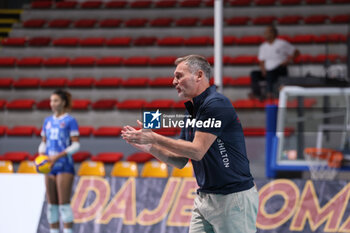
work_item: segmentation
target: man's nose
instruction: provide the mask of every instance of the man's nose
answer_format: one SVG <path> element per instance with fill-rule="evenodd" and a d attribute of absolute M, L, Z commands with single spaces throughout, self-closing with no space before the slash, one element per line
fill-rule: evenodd
<path fill-rule="evenodd" d="M 172 84 L 174 85 L 172 86 L 177 86 L 175 85 L 179 82 L 178 81 L 174 76 L 173 80 Z"/>

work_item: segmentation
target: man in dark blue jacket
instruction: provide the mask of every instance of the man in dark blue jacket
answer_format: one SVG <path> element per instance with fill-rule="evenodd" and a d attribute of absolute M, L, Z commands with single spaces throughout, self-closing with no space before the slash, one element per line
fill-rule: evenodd
<path fill-rule="evenodd" d="M 125 126 L 122 132 L 122 137 L 137 148 L 143 151 L 151 153 L 159 159 L 171 165 L 181 168 L 185 166 L 190 158 L 192 161 L 196 178 L 199 187 L 195 201 L 190 226 L 190 233 L 201 233 L 205 232 L 226 233 L 240 232 L 245 233 L 256 232 L 256 220 L 258 208 L 258 194 L 250 172 L 249 163 L 246 153 L 245 142 L 241 123 L 229 99 L 216 91 L 216 86 L 209 86 L 210 66 L 206 59 L 196 54 L 176 59 L 176 68 L 173 82 L 179 97 L 188 100 L 185 104 L 187 111 L 186 117 L 183 119 L 180 139 L 173 139 L 158 134 L 148 129 L 136 130 L 129 126 Z M 142 127 L 142 122 L 138 122 Z"/>

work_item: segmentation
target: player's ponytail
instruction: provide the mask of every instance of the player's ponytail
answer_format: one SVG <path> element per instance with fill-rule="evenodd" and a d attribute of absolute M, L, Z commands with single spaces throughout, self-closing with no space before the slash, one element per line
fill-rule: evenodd
<path fill-rule="evenodd" d="M 72 96 L 68 91 L 62 90 L 58 89 L 60 90 L 56 90 L 52 93 L 58 95 L 61 99 L 65 101 L 65 103 L 64 107 L 66 111 L 67 111 L 71 110 L 72 104 Z"/>

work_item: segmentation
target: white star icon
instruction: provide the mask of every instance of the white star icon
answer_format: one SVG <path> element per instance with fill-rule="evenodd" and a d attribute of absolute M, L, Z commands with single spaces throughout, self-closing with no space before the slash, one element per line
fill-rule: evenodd
<path fill-rule="evenodd" d="M 151 114 L 153 117 L 151 121 L 152 122 L 157 119 L 158 121 L 159 119 L 159 118 L 161 115 L 161 113 L 159 113 L 159 109 L 158 108 L 156 112 Z"/>

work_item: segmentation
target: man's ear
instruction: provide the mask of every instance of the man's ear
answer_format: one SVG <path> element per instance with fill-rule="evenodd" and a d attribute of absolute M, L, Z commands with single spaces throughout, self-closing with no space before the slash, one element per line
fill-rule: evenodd
<path fill-rule="evenodd" d="M 200 81 L 204 78 L 203 72 L 204 71 L 200 70 L 198 72 L 197 80 Z"/>

